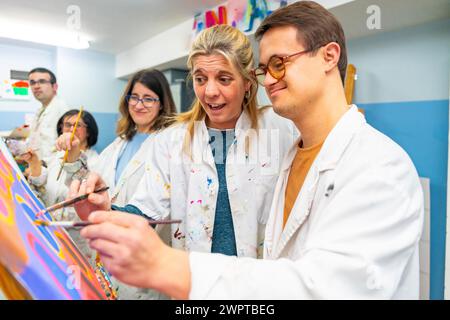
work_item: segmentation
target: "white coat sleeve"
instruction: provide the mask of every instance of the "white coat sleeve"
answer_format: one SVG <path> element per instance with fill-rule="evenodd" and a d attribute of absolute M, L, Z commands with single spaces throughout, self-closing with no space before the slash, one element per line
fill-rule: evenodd
<path fill-rule="evenodd" d="M 408 173 L 404 171 L 382 180 L 379 170 L 374 169 L 355 174 L 341 189 L 336 185 L 333 195 L 326 206 L 309 232 L 307 242 L 294 261 L 284 258 L 276 260 L 256 260 L 249 258 L 237 258 L 199 253 L 190 253 L 190 264 L 192 276 L 190 299 L 391 299 L 417 247 L 422 228 L 423 212 L 423 197 L 418 180 Z"/>
<path fill-rule="evenodd" d="M 42 159 L 43 160 L 48 163 L 51 159 L 52 155 L 56 149 L 55 149 L 54 145 L 57 138 L 56 127 L 56 121 L 52 122 L 53 121 L 44 121 L 40 127 L 40 133 L 39 137 L 38 146 L 31 146 L 37 148 L 40 152 Z"/>
<path fill-rule="evenodd" d="M 161 219 L 168 218 L 170 214 L 171 180 L 170 182 L 170 166 L 169 162 L 171 157 L 164 131 L 153 138 L 153 143 L 150 144 L 147 154 L 145 164 L 145 172 L 134 195 L 131 199 L 129 204 L 133 205 L 140 209 L 144 214 L 156 220 Z"/>
<path fill-rule="evenodd" d="M 43 120 L 39 128 L 40 132 L 39 139 L 40 137 L 40 141 L 38 141 L 42 159 L 48 163 L 51 159 L 53 155 L 56 151 L 55 144 L 57 138 L 58 138 L 56 126 L 59 119 L 68 109 L 65 105 L 59 104 L 57 106 L 53 106 L 53 110 L 51 110 Z"/>

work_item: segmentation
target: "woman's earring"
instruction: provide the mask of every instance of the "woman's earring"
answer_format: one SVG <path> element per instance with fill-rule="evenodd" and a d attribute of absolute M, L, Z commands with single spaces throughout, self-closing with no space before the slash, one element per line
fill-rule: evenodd
<path fill-rule="evenodd" d="M 250 97 L 250 91 L 246 91 L 244 97 L 248 100 Z"/>

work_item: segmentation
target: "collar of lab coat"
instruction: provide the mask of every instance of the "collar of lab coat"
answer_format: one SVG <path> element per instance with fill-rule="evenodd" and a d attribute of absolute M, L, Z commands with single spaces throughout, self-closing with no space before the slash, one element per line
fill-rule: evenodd
<path fill-rule="evenodd" d="M 320 172 L 335 169 L 344 152 L 350 143 L 353 137 L 362 127 L 366 122 L 364 116 L 358 111 L 356 106 L 353 105 L 342 117 L 328 135 L 316 159 L 313 163 L 306 177 L 301 190 L 302 197 L 296 199 L 293 209 L 284 228 L 282 226 L 284 203 L 284 195 L 289 171 L 293 160 L 297 151 L 297 146 L 301 139 L 301 135 L 291 148 L 283 163 L 281 179 L 277 182 L 276 198 L 274 198 L 274 203 L 279 205 L 272 206 L 273 214 L 268 225 L 266 236 L 266 245 L 269 250 L 269 255 L 275 258 L 280 255 L 290 239 L 294 234 L 304 223 L 309 216 Z"/>
<path fill-rule="evenodd" d="M 145 157 L 149 144 L 153 138 L 150 134 L 142 144 L 140 148 L 125 167 L 119 179 L 115 185 L 115 174 L 117 162 L 119 156 L 122 150 L 128 142 L 128 141 L 119 137 L 114 142 L 116 146 L 114 153 L 112 157 L 112 161 L 113 165 L 111 166 L 114 170 L 108 175 L 110 178 L 110 185 L 114 186 L 113 190 L 110 189 L 111 195 L 112 198 L 117 196 L 125 185 L 130 176 L 134 174 L 140 167 L 144 165 L 145 161 Z"/>
<path fill-rule="evenodd" d="M 245 130 L 250 129 L 251 123 L 250 117 L 247 112 L 248 111 L 244 110 L 239 117 L 236 123 L 235 130 L 236 134 L 238 134 L 243 130 Z M 205 143 L 209 143 L 209 136 L 208 129 L 206 125 L 206 115 L 200 123 L 201 128 L 200 126 L 201 133 L 204 138 L 203 139 L 207 142 Z"/>
<path fill-rule="evenodd" d="M 206 116 L 200 121 L 195 123 L 194 136 L 194 145 L 192 149 L 192 157 L 194 160 L 194 162 L 201 161 L 201 159 L 207 160 L 215 169 L 215 165 L 214 160 L 212 153 L 208 147 L 210 138 L 207 126 L 206 125 Z M 243 134 L 246 130 L 251 128 L 251 121 L 249 116 L 246 110 L 244 110 L 239 117 L 235 127 L 235 131 L 236 139 L 239 139 L 239 136 Z M 207 154 L 205 155 L 205 151 Z"/>
<path fill-rule="evenodd" d="M 62 99 L 60 99 L 56 94 L 45 108 L 42 104 L 41 106 L 35 115 L 35 117 L 31 126 L 31 130 L 32 132 L 36 130 L 39 126 L 41 122 L 49 113 L 54 112 L 60 112 L 57 110 L 61 108 L 65 109 L 65 104 Z"/>
<path fill-rule="evenodd" d="M 344 114 L 328 135 L 319 153 L 315 162 L 318 167 L 319 172 L 326 170 L 334 169 L 353 136 L 366 122 L 365 118 L 358 110 L 357 105 L 352 105 L 350 109 Z M 297 151 L 297 147 L 301 140 L 301 132 L 299 137 L 292 146 L 285 159 L 282 166 L 282 170 L 285 171 L 290 170 L 291 165 Z"/>
<path fill-rule="evenodd" d="M 56 109 L 58 109 L 60 105 L 65 105 L 63 101 L 56 95 L 55 95 L 50 102 L 46 107 L 41 106 L 41 108 L 42 112 L 40 117 L 41 119 L 43 115 L 47 114 L 53 110 Z"/>

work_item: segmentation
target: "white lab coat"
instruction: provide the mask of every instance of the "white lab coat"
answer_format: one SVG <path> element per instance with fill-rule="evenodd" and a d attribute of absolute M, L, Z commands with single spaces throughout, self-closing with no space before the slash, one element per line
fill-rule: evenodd
<path fill-rule="evenodd" d="M 418 247 L 423 221 L 423 195 L 417 173 L 408 155 L 394 142 L 367 124 L 363 115 L 353 106 L 340 120 L 325 141 L 306 178 L 284 229 L 282 229 L 285 190 L 291 164 L 296 152 L 297 142 L 286 157 L 276 189 L 270 216 L 266 229 L 265 250 L 265 260 L 240 259 L 191 253 L 190 260 L 192 283 L 190 298 L 197 299 L 417 299 L 419 295 L 419 264 Z"/>
<path fill-rule="evenodd" d="M 186 132 L 186 124 L 180 124 L 165 130 L 157 136 L 149 151 L 144 178 L 130 204 L 134 205 L 150 217 L 157 219 L 169 218 L 182 220 L 182 224 L 174 224 L 165 228 L 170 229 L 165 232 L 158 229 L 166 241 L 170 238 L 172 247 L 190 251 L 211 252 L 211 248 L 215 213 L 219 187 L 216 166 L 209 142 L 210 137 L 204 120 L 196 123 L 191 149 L 192 159 L 183 149 Z M 255 257 L 262 256 L 262 249 L 264 230 L 268 215 L 275 185 L 283 157 L 298 134 L 292 122 L 278 116 L 270 108 L 260 112 L 258 135 L 251 127 L 250 119 L 247 113 L 243 112 L 237 122 L 235 130 L 236 137 L 228 152 L 226 162 L 226 175 L 228 194 L 232 215 L 238 256 Z M 253 137 L 246 140 L 246 135 Z M 269 144 L 271 149 L 265 150 Z"/>
<path fill-rule="evenodd" d="M 144 174 L 144 167 L 146 154 L 148 149 L 154 138 L 155 134 L 151 134 L 143 143 L 138 151 L 124 169 L 116 185 L 115 178 L 117 162 L 121 152 L 127 143 L 127 140 L 117 137 L 100 155 L 94 167 L 89 170 L 99 173 L 107 185 L 110 187 L 108 191 L 113 203 L 118 206 L 124 206 L 129 203 L 129 202 L 136 191 L 140 181 Z"/>
<path fill-rule="evenodd" d="M 39 158 L 47 162 L 51 160 L 52 156 L 55 152 L 55 142 L 58 137 L 56 125 L 58 121 L 63 114 L 70 110 L 63 100 L 55 95 L 47 107 L 41 107 L 35 115 L 30 127 L 30 135 L 28 139 L 29 146 L 34 149 L 37 149 L 36 152 Z M 42 110 L 41 116 L 39 116 Z"/>

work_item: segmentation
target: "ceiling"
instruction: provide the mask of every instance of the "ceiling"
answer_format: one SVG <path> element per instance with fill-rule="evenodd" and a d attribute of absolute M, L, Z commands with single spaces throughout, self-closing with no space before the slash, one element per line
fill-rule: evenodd
<path fill-rule="evenodd" d="M 168 29 L 191 18 L 197 13 L 224 3 L 227 0 L 37 0 L 0 0 L 0 20 L 8 19 L 35 27 L 44 26 L 60 30 L 67 30 L 67 22 L 70 16 L 66 9 L 71 5 L 79 6 L 81 13 L 81 34 L 90 40 L 92 50 L 116 54 L 123 52 Z M 368 36 L 450 17 L 450 0 L 353 0 L 340 2 L 345 4 L 335 6 L 331 10 L 341 22 L 344 28 L 347 39 L 351 39 Z M 382 26 L 381 30 L 369 30 L 366 25 L 368 14 L 366 10 L 372 3 L 380 6 Z M 164 67 L 185 66 L 186 56 L 172 62 Z M 340 1 L 336 0 L 318 0 L 323 4 Z M 7 42 L 12 40 L 2 39 Z"/>
<path fill-rule="evenodd" d="M 76 5 L 80 8 L 81 26 L 80 33 L 90 40 L 92 50 L 116 54 L 124 51 L 159 33 L 191 18 L 197 13 L 224 3 L 224 0 L 37 0 L 0 0 L 0 19 L 6 19 L 26 25 L 47 27 L 58 30 L 66 31 L 71 12 L 67 13 L 67 8 L 71 5 Z"/>

